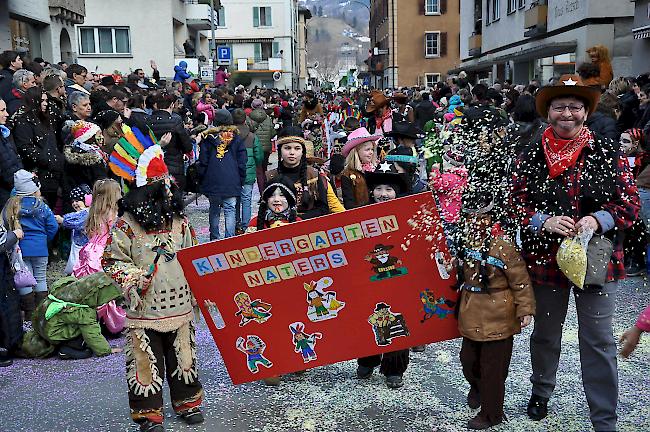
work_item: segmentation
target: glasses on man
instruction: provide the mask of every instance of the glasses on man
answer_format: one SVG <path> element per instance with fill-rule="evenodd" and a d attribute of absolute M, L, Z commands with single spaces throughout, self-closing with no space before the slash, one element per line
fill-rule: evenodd
<path fill-rule="evenodd" d="M 574 114 L 579 113 L 583 108 L 584 110 L 584 105 L 555 105 L 551 106 L 551 108 L 554 112 L 559 113 L 563 113 L 568 108 L 570 112 Z"/>

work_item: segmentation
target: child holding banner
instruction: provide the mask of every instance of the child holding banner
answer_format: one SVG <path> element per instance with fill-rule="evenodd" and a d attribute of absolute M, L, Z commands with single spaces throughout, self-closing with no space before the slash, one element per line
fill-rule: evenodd
<path fill-rule="evenodd" d="M 261 195 L 259 210 L 257 215 L 250 222 L 247 232 L 253 232 L 264 229 L 273 228 L 301 220 L 297 215 L 297 204 L 296 191 L 292 182 L 288 177 L 279 176 L 269 180 Z M 263 379 L 265 385 L 276 386 L 280 384 L 280 375 Z"/>
<path fill-rule="evenodd" d="M 358 359 L 357 378 L 362 379 L 367 379 L 371 377 L 375 367 L 380 366 L 380 371 L 386 378 L 386 385 L 390 388 L 395 389 L 403 386 L 403 375 L 408 367 L 409 359 L 409 350 L 405 349 Z M 385 161 L 378 166 L 373 172 L 365 174 L 370 196 L 370 203 L 376 203 L 388 201 L 401 196 L 409 195 L 410 191 L 404 178 L 398 171 L 394 163 Z"/>
<path fill-rule="evenodd" d="M 291 126 L 279 131 L 277 144 L 279 160 L 277 169 L 271 170 L 266 173 L 267 182 L 271 179 L 279 175 L 287 177 L 293 182 L 295 189 L 298 214 L 303 220 L 329 214 L 329 207 L 327 201 L 327 182 L 316 169 L 308 165 L 307 158 L 306 141 L 303 137 L 303 130 L 297 127 Z"/>
<path fill-rule="evenodd" d="M 513 336 L 530 323 L 535 311 L 535 299 L 530 279 L 523 259 L 515 247 L 506 237 L 498 224 L 494 224 L 491 213 L 494 207 L 494 201 L 483 201 L 488 193 L 464 203 L 467 220 L 460 256 L 464 264 L 459 268 L 458 281 L 461 287 L 458 327 L 463 338 L 460 356 L 464 374 L 471 387 L 466 400 L 471 409 L 481 408 L 480 412 L 467 423 L 469 429 L 485 429 L 503 422 L 505 418 L 503 407 L 506 381 L 513 347 Z"/>
<path fill-rule="evenodd" d="M 172 180 L 165 164 L 163 151 L 152 136 L 145 136 L 137 130 L 123 126 L 124 137 L 116 144 L 110 159 L 111 171 L 128 181 L 130 190 L 120 202 L 120 215 L 108 239 L 102 262 L 104 270 L 122 290 L 127 309 L 126 356 L 126 370 L 131 418 L 140 425 L 140 431 L 153 432 L 163 431 L 163 376 L 167 378 L 174 410 L 187 424 L 196 424 L 204 421 L 200 408 L 203 397 L 203 390 L 198 378 L 193 308 L 195 301 L 177 257 L 177 250 L 197 244 L 195 234 L 183 212 L 183 204 L 180 192 Z"/>

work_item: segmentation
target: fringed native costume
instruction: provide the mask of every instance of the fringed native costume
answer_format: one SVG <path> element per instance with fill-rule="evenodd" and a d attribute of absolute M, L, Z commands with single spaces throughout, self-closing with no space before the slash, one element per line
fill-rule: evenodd
<path fill-rule="evenodd" d="M 174 411 L 187 421 L 188 413 L 200 413 L 199 408 L 203 398 L 203 390 L 198 378 L 193 310 L 194 299 L 176 255 L 179 249 L 195 245 L 196 239 L 194 232 L 186 218 L 175 216 L 165 226 L 155 230 L 146 230 L 128 208 L 112 230 L 102 261 L 105 272 L 120 286 L 127 306 L 126 363 L 129 403 L 133 420 L 142 424 L 161 424 L 163 420 L 163 379 L 166 374 Z M 169 179 L 161 148 L 155 142 L 155 138 L 143 135 L 136 129 L 131 130 L 124 126 L 125 135 L 116 146 L 110 162 L 111 169 L 126 180 L 136 184 L 129 194 L 141 188 Z M 152 202 L 142 202 L 143 212 L 154 211 Z"/>

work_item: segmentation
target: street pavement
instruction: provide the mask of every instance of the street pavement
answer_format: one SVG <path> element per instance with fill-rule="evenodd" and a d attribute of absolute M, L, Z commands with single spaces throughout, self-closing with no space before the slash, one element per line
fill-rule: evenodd
<path fill-rule="evenodd" d="M 188 427 L 175 418 L 166 392 L 166 430 L 171 431 L 433 431 L 459 431 L 475 413 L 464 404 L 468 386 L 462 375 L 459 359 L 460 341 L 456 340 L 430 345 L 424 353 L 413 353 L 402 389 L 389 390 L 377 373 L 368 381 L 355 380 L 356 362 L 350 361 L 310 370 L 304 374 L 286 376 L 278 388 L 267 387 L 258 382 L 237 386 L 232 385 L 205 322 L 200 322 L 197 336 L 200 376 L 207 396 L 203 409 L 207 422 L 197 427 Z M 0 432 L 133 431 L 138 429 L 129 419 L 123 353 L 106 357 L 77 361 L 64 361 L 54 358 L 39 360 L 17 360 L 11 368 L 0 368 L 0 399 L 2 406 L 0 417 Z M 530 357 L 528 351 L 529 328 L 515 338 L 515 346 L 506 391 L 506 413 L 509 421 L 493 431 L 590 431 L 588 410 L 581 383 L 575 307 L 572 301 L 564 328 L 563 349 L 555 394 L 551 400 L 549 417 L 541 422 L 533 422 L 526 417 L 525 408 L 530 392 Z M 650 431 L 650 395 L 648 385 L 650 338 L 645 337 L 631 360 L 619 361 L 620 394 L 618 411 L 620 431 Z M 645 278 L 632 278 L 619 286 L 615 318 L 616 335 L 635 322 L 636 316 L 650 301 L 650 288 Z M 208 240 L 207 200 L 201 199 L 187 208 L 201 241 Z M 55 278 L 63 265 L 55 263 L 50 269 L 50 278 Z M 110 341 L 113 346 L 121 346 L 124 339 Z"/>

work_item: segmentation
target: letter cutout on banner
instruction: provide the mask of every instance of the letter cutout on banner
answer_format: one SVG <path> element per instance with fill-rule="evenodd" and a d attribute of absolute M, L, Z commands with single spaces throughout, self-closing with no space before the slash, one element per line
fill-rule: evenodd
<path fill-rule="evenodd" d="M 454 288 L 456 274 L 446 272 L 451 260 L 432 193 L 423 193 L 325 216 L 297 222 L 184 249 L 178 252 L 178 257 L 188 282 L 204 315 L 233 383 L 238 384 L 303 370 L 306 363 L 313 367 L 384 353 L 458 337 L 457 323 L 453 311 L 459 295 Z"/>

